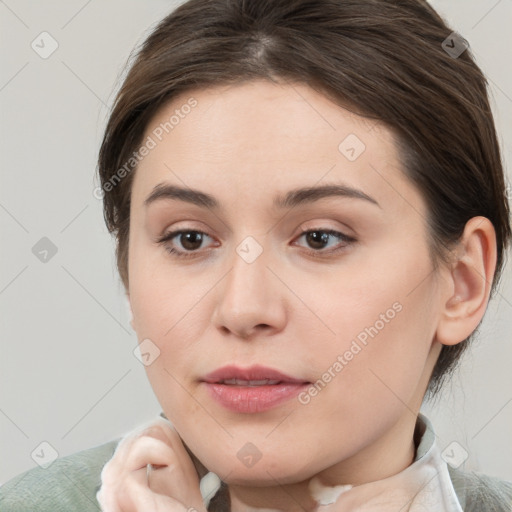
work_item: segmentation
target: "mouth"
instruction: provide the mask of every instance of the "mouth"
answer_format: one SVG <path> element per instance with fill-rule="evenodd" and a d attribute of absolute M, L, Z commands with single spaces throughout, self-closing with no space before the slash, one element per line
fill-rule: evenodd
<path fill-rule="evenodd" d="M 309 386 L 311 382 L 298 378 L 292 377 L 272 368 L 257 365 L 247 368 L 242 368 L 234 366 L 225 366 L 210 373 L 201 379 L 208 391 L 210 397 L 227 409 L 240 413 L 256 413 L 265 411 L 275 407 L 291 399 Z"/>
<path fill-rule="evenodd" d="M 267 379 L 259 380 L 246 380 L 231 378 L 233 379 L 224 379 L 217 382 L 217 383 L 222 384 L 228 385 L 243 386 L 248 386 L 255 387 L 253 386 L 272 385 L 276 385 L 281 383 L 284 381 Z"/>
<path fill-rule="evenodd" d="M 284 373 L 272 368 L 259 365 L 255 365 L 247 368 L 238 367 L 234 365 L 229 365 L 220 368 L 206 375 L 202 380 L 209 383 L 220 383 L 228 385 L 254 386 L 263 385 L 275 385 L 281 383 L 307 383 L 306 380 L 292 377 Z"/>

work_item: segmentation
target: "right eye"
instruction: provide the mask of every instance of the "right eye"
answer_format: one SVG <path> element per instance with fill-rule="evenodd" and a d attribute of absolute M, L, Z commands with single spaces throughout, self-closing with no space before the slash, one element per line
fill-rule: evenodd
<path fill-rule="evenodd" d="M 183 229 L 179 230 L 173 231 L 167 233 L 157 240 L 157 244 L 162 244 L 170 254 L 179 258 L 193 257 L 197 256 L 198 251 L 205 237 L 211 238 L 206 233 L 196 230 L 188 230 Z M 173 241 L 176 237 L 182 247 L 181 249 L 177 249 Z"/>

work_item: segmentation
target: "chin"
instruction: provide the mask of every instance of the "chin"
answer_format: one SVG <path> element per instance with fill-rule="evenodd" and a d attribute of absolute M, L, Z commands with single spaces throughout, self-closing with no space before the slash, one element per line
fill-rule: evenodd
<path fill-rule="evenodd" d="M 224 481 L 228 484 L 235 485 L 261 487 L 291 484 L 308 480 L 324 468 L 318 467 L 316 470 L 313 465 L 309 464 L 303 467 L 299 467 L 295 461 L 287 462 L 274 457 L 265 461 L 264 462 L 263 457 L 251 467 L 245 467 L 237 458 L 233 459 L 225 459 L 221 465 L 218 464 L 219 457 L 217 463 L 211 466 L 210 470 L 216 474 Z"/>

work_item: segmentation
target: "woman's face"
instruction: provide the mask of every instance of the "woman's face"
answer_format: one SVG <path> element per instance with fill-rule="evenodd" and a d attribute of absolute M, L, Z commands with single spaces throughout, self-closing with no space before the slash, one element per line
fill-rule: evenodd
<path fill-rule="evenodd" d="M 352 478 L 366 457 L 374 456 L 398 436 L 410 435 L 440 344 L 435 342 L 442 293 L 428 253 L 425 202 L 403 174 L 390 130 L 342 109 L 305 85 L 276 85 L 262 80 L 239 85 L 192 91 L 161 108 L 148 125 L 144 138 L 146 149 L 133 180 L 129 242 L 129 294 L 138 340 L 145 343 L 147 376 L 166 415 L 198 459 L 227 482 L 296 482 L 337 465 L 341 475 L 350 466 Z M 210 373 L 229 364 L 242 370 L 257 365 L 280 371 L 299 383 L 261 383 L 205 381 Z M 179 229 L 186 233 L 158 242 L 168 234 Z M 252 380 L 264 380 L 264 374 L 247 375 Z"/>

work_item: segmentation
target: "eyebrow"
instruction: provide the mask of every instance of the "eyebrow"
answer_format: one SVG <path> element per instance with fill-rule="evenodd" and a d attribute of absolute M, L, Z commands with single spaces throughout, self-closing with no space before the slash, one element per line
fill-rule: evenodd
<path fill-rule="evenodd" d="M 291 208 L 296 206 L 314 202 L 329 197 L 338 197 L 362 199 L 381 208 L 378 202 L 372 197 L 360 190 L 352 187 L 341 184 L 329 184 L 327 185 L 306 187 L 294 189 L 288 192 L 284 195 L 279 195 L 275 197 L 273 203 L 275 208 L 282 209 Z M 215 197 L 207 193 L 194 189 L 182 187 L 165 183 L 159 183 L 154 188 L 148 197 L 143 201 L 146 207 L 158 200 L 177 200 L 187 202 L 202 207 L 214 210 L 220 210 L 220 203 Z"/>

